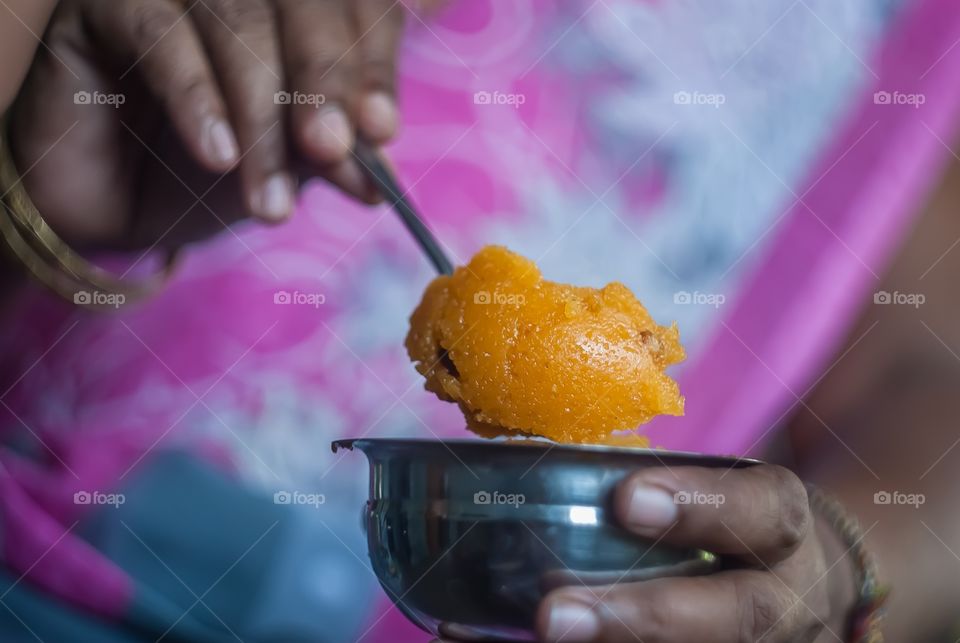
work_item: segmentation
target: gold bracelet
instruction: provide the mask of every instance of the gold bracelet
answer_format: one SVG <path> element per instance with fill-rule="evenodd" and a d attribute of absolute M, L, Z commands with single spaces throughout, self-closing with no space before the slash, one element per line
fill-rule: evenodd
<path fill-rule="evenodd" d="M 174 253 L 169 254 L 162 270 L 144 281 L 132 281 L 120 278 L 84 259 L 60 238 L 50 227 L 37 210 L 23 185 L 13 159 L 5 116 L 0 122 L 0 212 L 0 234 L 12 254 L 36 280 L 61 297 L 85 308 L 98 309 L 114 308 L 125 303 L 142 299 L 158 290 L 174 267 Z"/>

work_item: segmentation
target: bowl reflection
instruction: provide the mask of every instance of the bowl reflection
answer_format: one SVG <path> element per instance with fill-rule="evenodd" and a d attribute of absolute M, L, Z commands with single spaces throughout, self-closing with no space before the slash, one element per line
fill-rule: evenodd
<path fill-rule="evenodd" d="M 539 601 L 551 589 L 564 585 L 599 586 L 665 576 L 709 573 L 719 564 L 715 556 L 702 550 L 678 548 L 632 536 L 612 520 L 611 489 L 629 473 L 644 467 L 691 465 L 710 467 L 741 467 L 756 461 L 646 449 L 559 445 L 540 442 L 455 441 L 362 439 L 334 441 L 333 448 L 357 448 L 366 454 L 370 465 L 370 491 L 363 515 L 372 567 L 390 598 L 413 622 L 431 633 L 471 640 L 532 640 L 534 618 Z"/>

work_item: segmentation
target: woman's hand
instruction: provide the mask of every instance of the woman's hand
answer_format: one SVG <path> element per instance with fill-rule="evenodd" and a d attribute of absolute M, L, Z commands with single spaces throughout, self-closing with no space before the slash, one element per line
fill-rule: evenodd
<path fill-rule="evenodd" d="M 226 217 L 248 215 L 273 223 L 290 215 L 299 176 L 322 176 L 358 199 L 375 200 L 374 192 L 350 153 L 356 131 L 378 145 L 389 141 L 399 127 L 394 95 L 395 53 L 402 29 L 404 4 L 384 0 L 69 0 L 61 2 L 44 37 L 44 44 L 17 102 L 11 129 L 17 164 L 38 208 L 56 229 L 75 243 L 128 243 L 135 214 L 138 244 L 151 243 L 181 217 L 186 219 L 170 237 L 195 237 L 200 218 L 220 230 Z"/>
<path fill-rule="evenodd" d="M 6 0 L 2 6 L 7 12 L 0 20 L 0 60 L 4 61 L 3 68 L 0 72 L 0 113 L 4 113 L 12 102 L 25 76 L 38 44 L 34 34 L 43 32 L 56 3 L 56 0 Z"/>
<path fill-rule="evenodd" d="M 824 544 L 818 536 L 803 485 L 791 472 L 778 466 L 760 465 L 736 470 L 709 469 L 696 467 L 650 468 L 637 473 L 618 486 L 614 507 L 621 522 L 635 534 L 665 543 L 705 549 L 737 562 L 736 567 L 703 577 L 666 578 L 604 587 L 566 587 L 551 592 L 540 605 L 537 622 L 539 635 L 546 641 L 642 641 L 646 643 L 810 642 L 828 628 L 843 640 L 841 625 L 853 595 L 850 565 L 837 562 L 845 554 L 839 542 Z"/>

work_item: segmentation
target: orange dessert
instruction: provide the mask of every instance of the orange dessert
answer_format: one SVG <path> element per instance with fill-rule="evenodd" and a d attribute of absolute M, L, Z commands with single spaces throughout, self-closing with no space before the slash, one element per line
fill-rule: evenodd
<path fill-rule="evenodd" d="M 435 279 L 427 288 L 422 301 L 413 314 L 405 346 L 418 371 L 426 377 L 426 389 L 461 407 L 470 428 L 484 437 L 538 435 L 563 443 L 639 443 L 614 431 L 632 429 L 659 414 L 683 415 L 683 401 L 676 382 L 665 373 L 666 367 L 685 359 L 676 324 L 661 327 L 627 288 L 616 281 L 600 289 L 572 286 L 544 280 L 536 264 L 502 247 L 488 246 L 475 255 L 468 265 Z"/>

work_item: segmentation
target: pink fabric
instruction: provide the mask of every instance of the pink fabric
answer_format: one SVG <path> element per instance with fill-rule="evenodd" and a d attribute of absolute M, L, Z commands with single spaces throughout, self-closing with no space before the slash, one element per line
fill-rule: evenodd
<path fill-rule="evenodd" d="M 743 454 L 759 451 L 760 444 L 806 393 L 806 389 L 830 363 L 857 313 L 878 287 L 879 279 L 923 198 L 939 178 L 950 153 L 939 140 L 954 141 L 960 100 L 960 22 L 953 0 L 923 0 L 905 11 L 889 40 L 868 64 L 880 76 L 854 107 L 847 124 L 812 169 L 810 181 L 795 192 L 803 201 L 789 208 L 775 231 L 776 241 L 762 248 L 767 256 L 708 346 L 679 380 L 687 398 L 686 416 L 657 419 L 647 432 L 654 445 L 701 452 Z M 364 640 L 374 642 L 428 640 L 385 597 L 380 603 L 389 613 Z M 924 94 L 926 101 L 921 107 L 880 105 L 873 100 L 876 91 Z"/>
<path fill-rule="evenodd" d="M 953 141 L 960 101 L 960 51 L 955 45 L 960 38 L 957 4 L 951 0 L 927 0 L 905 10 L 887 43 L 869 65 L 880 78 L 863 95 L 840 134 L 814 167 L 808 184 L 795 192 L 803 200 L 790 208 L 775 232 L 777 241 L 762 249 L 768 255 L 750 285 L 744 288 L 728 320 L 680 383 L 687 396 L 686 417 L 658 422 L 649 432 L 655 444 L 706 452 L 755 453 L 758 445 L 795 404 L 815 377 L 827 367 L 860 307 L 879 286 L 879 277 L 921 202 L 939 176 L 950 153 L 941 141 Z M 920 106 L 875 104 L 874 91 L 924 94 L 926 102 Z"/>
<path fill-rule="evenodd" d="M 423 393 L 394 399 L 410 389 L 410 365 L 397 337 L 380 346 L 345 349 L 343 340 L 366 320 L 362 298 L 393 295 L 367 279 L 382 259 L 388 270 L 405 270 L 411 304 L 428 275 L 400 225 L 387 210 L 371 211 L 315 184 L 305 191 L 293 222 L 278 229 L 238 228 L 189 253 L 178 275 L 159 297 L 108 316 L 81 313 L 33 295 L 27 320 L 11 320 L 5 354 L 16 354 L 16 374 L 3 374 L 10 389 L 0 410 L 4 425 L 20 432 L 20 418 L 57 456 L 38 448 L 42 462 L 33 464 L 5 449 L 0 454 L 0 505 L 4 514 L 3 561 L 40 587 L 100 613 L 119 615 L 129 604 L 132 588 L 124 575 L 85 543 L 64 533 L 83 511 L 70 500 L 77 490 L 108 490 L 120 484 L 154 448 L 198 443 L 229 463 L 209 435 L 189 435 L 185 426 L 220 427 L 223 413 L 231 412 L 229 430 L 252 442 L 270 437 L 279 417 L 317 429 L 292 437 L 306 442 L 301 450 L 320 454 L 332 438 L 397 434 L 400 424 L 390 412 L 408 406 L 417 418 L 403 418 L 420 431 L 419 419 L 438 435 L 464 437 L 458 410 Z M 704 352 L 694 357 L 681 382 L 688 401 L 687 417 L 656 422 L 649 428 L 654 444 L 697 451 L 742 453 L 755 447 L 772 421 L 784 413 L 826 363 L 878 274 L 946 154 L 923 124 L 950 141 L 960 89 L 959 19 L 950 0 L 921 0 L 902 16 L 893 37 L 870 64 L 880 76 L 876 89 L 923 92 L 928 100 L 920 109 L 874 105 L 871 89 L 849 117 L 849 122 L 812 171 L 804 204 L 791 208 L 762 251 L 766 256 Z M 457 52 L 482 74 L 482 87 L 425 26 L 415 23 L 404 55 L 401 87 L 407 132 L 390 151 L 404 177 L 414 177 L 413 196 L 461 260 L 488 241 L 477 231 L 493 217 L 506 226 L 521 218 L 523 167 L 575 182 L 568 168 L 589 152 L 590 133 L 578 126 L 590 87 L 563 82 L 546 71 L 525 72 L 536 55 L 525 40 L 538 13 L 523 3 L 507 4 L 485 18 L 481 3 L 443 26 L 461 33 Z M 386 613 L 362 638 L 366 641 L 422 640 L 424 636 L 383 597 L 372 609 L 371 622 Z M 472 101 L 474 89 L 522 93 L 528 101 L 522 110 L 481 109 Z M 629 190 L 630 205 L 657 201 L 667 178 L 651 170 Z M 319 307 L 273 305 L 277 291 L 317 293 L 326 297 Z M 379 324 L 403 325 L 404 315 L 375 321 L 361 330 L 375 336 Z M 807 205 L 843 240 L 842 244 L 807 210 Z M 340 466 L 335 476 L 355 476 L 358 469 Z M 330 416 L 309 415 L 330 406 Z"/>
<path fill-rule="evenodd" d="M 65 524 L 53 518 L 53 514 L 38 510 L 23 488 L 23 478 L 30 474 L 6 458 L 5 469 L 0 470 L 0 513 L 3 517 L 3 554 L 6 564 L 12 569 L 30 576 L 27 580 L 53 596 L 93 612 L 119 618 L 133 597 L 133 585 L 127 575 L 104 559 L 97 551 L 81 539 L 70 537 L 75 522 Z"/>

